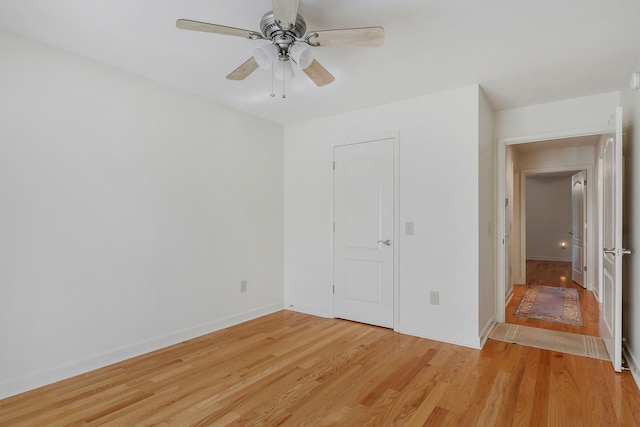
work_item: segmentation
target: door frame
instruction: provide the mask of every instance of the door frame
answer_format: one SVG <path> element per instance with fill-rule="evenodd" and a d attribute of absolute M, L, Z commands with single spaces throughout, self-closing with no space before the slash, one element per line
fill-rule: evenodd
<path fill-rule="evenodd" d="M 399 131 L 395 131 L 335 141 L 331 147 L 332 170 L 335 159 L 335 148 L 338 147 L 387 140 L 393 140 L 394 164 L 394 178 L 393 189 L 394 193 L 393 208 L 393 234 L 392 238 L 393 258 L 393 325 L 392 329 L 396 330 L 399 324 L 399 288 L 398 290 L 399 278 L 400 228 L 400 182 L 400 144 Z M 332 281 L 329 287 L 331 306 L 331 317 L 335 319 L 334 301 L 334 297 L 335 251 L 335 247 L 334 243 L 335 235 L 333 229 L 335 222 L 335 173 L 332 173 L 333 182 L 331 204 L 331 226 L 330 230 L 331 273 Z"/>
<path fill-rule="evenodd" d="M 496 240 L 496 255 L 495 318 L 495 322 L 505 322 L 505 317 L 506 302 L 505 293 L 506 288 L 505 265 L 504 232 L 506 219 L 504 209 L 504 202 L 506 195 L 505 181 L 506 171 L 505 163 L 506 159 L 506 146 L 533 142 L 537 142 L 576 137 L 600 135 L 608 133 L 616 130 L 609 126 L 602 128 L 596 128 L 585 130 L 583 132 L 567 130 L 544 135 L 533 135 L 520 137 L 500 138 L 496 140 L 497 173 L 496 180 L 496 228 L 499 232 L 495 234 Z M 592 179 L 593 184 L 592 173 L 587 179 Z M 521 202 L 523 198 L 521 193 Z"/>
<path fill-rule="evenodd" d="M 588 179 L 588 173 L 585 169 L 574 173 L 571 177 L 571 192 L 572 216 L 571 247 L 572 281 L 575 272 L 582 276 L 582 283 L 577 283 L 589 291 L 589 284 L 591 284 L 591 291 L 595 285 L 594 275 L 590 275 L 592 271 L 597 264 L 593 252 L 590 256 L 589 250 L 594 240 L 595 235 L 590 239 L 588 234 L 593 233 L 594 219 L 589 220 L 589 215 L 595 208 L 592 202 L 593 196 L 589 198 L 589 190 L 591 190 L 591 186 L 587 185 Z M 575 256 L 577 251 L 574 242 L 575 238 L 574 231 L 575 224 L 576 219 L 580 220 L 576 227 L 580 232 L 582 249 L 580 265 L 583 269 L 576 269 L 574 263 Z M 577 183 L 579 183 L 579 200 L 580 204 L 576 205 L 574 190 Z M 581 215 L 577 219 L 575 214 L 574 209 L 581 211 Z M 592 176 L 591 180 L 592 185 L 596 178 Z M 588 209 L 590 204 L 593 209 Z M 585 224 L 587 228 L 585 233 Z M 591 265 L 590 269 L 586 268 Z M 578 175 L 580 176 L 574 179 Z"/>
<path fill-rule="evenodd" d="M 603 166 L 604 162 L 604 152 L 600 152 L 596 160 L 597 170 L 598 174 L 597 179 L 597 200 L 598 224 L 597 237 L 598 245 L 601 246 L 604 239 L 604 202 L 603 198 L 604 178 Z M 598 248 L 597 252 L 598 270 L 597 272 L 598 276 L 598 287 L 595 289 L 597 300 L 599 304 L 604 303 L 602 298 L 603 292 L 604 270 L 603 266 L 604 260 L 604 252 Z"/>

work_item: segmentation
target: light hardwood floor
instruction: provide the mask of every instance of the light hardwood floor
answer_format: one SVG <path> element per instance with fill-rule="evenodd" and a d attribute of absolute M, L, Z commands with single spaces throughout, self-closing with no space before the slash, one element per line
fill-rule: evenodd
<path fill-rule="evenodd" d="M 0 401 L 0 426 L 162 425 L 189 426 L 231 425 L 300 425 L 379 426 L 399 425 L 468 426 L 640 426 L 640 393 L 629 373 L 615 374 L 607 362 L 489 340 L 481 351 L 400 334 L 391 330 L 335 319 L 327 319 L 286 311 L 273 314 L 61 382 Z"/>
<path fill-rule="evenodd" d="M 521 325 L 578 334 L 592 336 L 600 336 L 599 323 L 599 308 L 598 303 L 592 292 L 586 290 L 571 280 L 571 263 L 566 262 L 526 260 L 526 277 L 527 285 L 515 285 L 512 298 L 505 311 L 505 319 L 506 323 Z M 519 317 L 513 315 L 528 285 L 541 285 L 576 289 L 579 296 L 583 325 L 579 326 Z"/>

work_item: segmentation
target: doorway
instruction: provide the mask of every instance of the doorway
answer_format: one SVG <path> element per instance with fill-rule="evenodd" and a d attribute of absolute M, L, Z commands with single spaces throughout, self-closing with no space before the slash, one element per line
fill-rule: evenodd
<path fill-rule="evenodd" d="M 513 209 L 513 217 L 505 216 L 505 224 L 520 224 L 511 233 L 511 244 L 520 250 L 509 250 L 510 262 L 505 253 L 506 270 L 515 272 L 513 280 L 504 284 L 506 297 L 504 317 L 506 322 L 574 333 L 598 336 L 598 302 L 591 290 L 598 285 L 594 260 L 597 229 L 584 228 L 584 224 L 594 223 L 594 188 L 582 187 L 586 190 L 578 203 L 583 203 L 586 209 L 581 228 L 580 244 L 583 248 L 579 255 L 583 261 L 576 267 L 583 271 L 585 290 L 572 280 L 574 244 L 571 233 L 575 234 L 573 222 L 574 217 L 572 176 L 577 176 L 581 186 L 594 176 L 596 146 L 601 138 L 600 134 L 586 137 L 566 138 L 548 141 L 538 141 L 505 147 L 507 165 L 504 178 L 512 178 L 514 182 L 505 184 L 505 197 L 520 201 L 520 210 Z M 579 295 L 580 305 L 583 316 L 584 327 L 549 322 L 524 320 L 513 316 L 526 287 L 533 284 L 555 287 L 575 288 Z"/>
<path fill-rule="evenodd" d="M 603 172 L 598 171 L 597 175 L 588 172 L 587 181 L 594 182 L 594 175 L 605 179 L 597 184 L 599 199 L 603 205 L 602 214 L 604 218 L 594 222 L 592 218 L 586 220 L 590 224 L 597 224 L 603 228 L 604 233 L 591 227 L 587 235 L 590 242 L 587 246 L 587 258 L 592 265 L 596 265 L 596 257 L 600 262 L 603 257 L 598 253 L 597 258 L 593 249 L 598 248 L 597 252 L 604 251 L 604 255 L 613 259 L 608 268 L 606 260 L 593 269 L 599 274 L 587 271 L 588 288 L 591 292 L 599 288 L 602 292 L 599 298 L 605 310 L 599 310 L 600 336 L 604 342 L 615 371 L 621 371 L 621 355 L 623 346 L 622 333 L 622 255 L 629 253 L 622 245 L 622 213 L 623 209 L 622 192 L 623 177 L 622 148 L 623 135 L 622 114 L 622 107 L 618 106 L 610 117 L 608 124 L 598 131 L 586 133 L 582 137 L 599 138 L 596 152 L 592 152 L 588 160 L 590 165 L 595 165 L 597 157 L 606 152 L 606 146 L 610 147 L 610 156 L 604 156 Z M 510 140 L 499 140 L 497 145 L 498 175 L 498 200 L 505 196 L 505 177 L 510 169 L 507 165 L 507 155 L 515 145 L 535 142 L 536 138 L 525 138 Z M 502 298 L 506 295 L 507 283 L 503 275 L 497 277 L 496 294 L 496 321 L 504 323 L 507 300 Z M 505 266 L 504 239 L 501 234 L 498 238 L 497 271 L 504 271 Z M 601 280 L 601 272 L 610 268 L 610 286 L 594 284 L 594 278 Z M 497 229 L 501 229 L 507 221 L 502 210 L 497 209 Z M 579 140 L 569 132 L 555 132 L 557 139 L 548 143 L 552 144 L 561 138 Z M 557 160 L 576 160 L 576 157 L 553 156 Z M 595 234 L 603 238 L 596 243 L 594 241 Z M 592 207 L 587 210 L 593 216 L 596 210 Z M 610 238 L 611 246 L 603 246 L 608 241 L 607 232 Z M 610 186 L 608 191 L 601 190 L 606 185 Z M 606 316 L 602 312 L 609 310 Z M 594 196 L 587 199 L 593 201 Z"/>

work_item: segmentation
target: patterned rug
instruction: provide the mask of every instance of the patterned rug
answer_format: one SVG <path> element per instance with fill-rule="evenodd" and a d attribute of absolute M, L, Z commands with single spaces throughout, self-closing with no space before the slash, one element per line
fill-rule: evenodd
<path fill-rule="evenodd" d="M 533 285 L 526 290 L 514 314 L 516 316 L 548 321 L 564 323 L 573 325 L 582 326 L 582 321 L 578 293 L 576 289 Z"/>
<path fill-rule="evenodd" d="M 489 334 L 490 339 L 527 346 L 603 360 L 610 360 L 603 341 L 601 338 L 597 337 L 581 335 L 511 324 L 497 323 Z"/>

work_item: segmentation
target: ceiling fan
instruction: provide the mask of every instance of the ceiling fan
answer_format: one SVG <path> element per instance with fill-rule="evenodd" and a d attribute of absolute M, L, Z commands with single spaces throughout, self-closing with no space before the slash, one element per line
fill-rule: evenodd
<path fill-rule="evenodd" d="M 256 48 L 253 56 L 229 74 L 226 78 L 232 80 L 243 80 L 260 67 L 267 69 L 274 67 L 274 77 L 285 81 L 293 76 L 291 62 L 295 62 L 316 85 L 322 87 L 332 82 L 336 79 L 313 57 L 311 47 L 351 46 L 378 47 L 384 43 L 384 29 L 379 26 L 306 32 L 306 24 L 304 19 L 298 12 L 299 0 L 273 0 L 273 10 L 265 13 L 260 22 L 260 32 L 179 18 L 175 25 L 180 29 L 243 37 L 253 40 L 265 40 L 271 43 Z"/>

